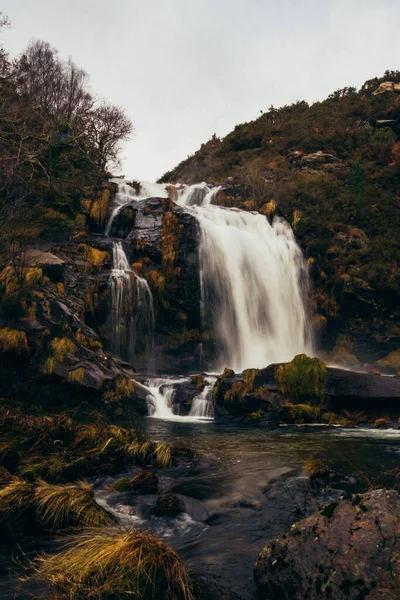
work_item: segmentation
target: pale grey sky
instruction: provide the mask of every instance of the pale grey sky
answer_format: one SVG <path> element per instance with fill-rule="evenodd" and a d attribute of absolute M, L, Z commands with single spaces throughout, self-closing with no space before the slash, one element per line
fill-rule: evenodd
<path fill-rule="evenodd" d="M 124 107 L 135 125 L 135 135 L 124 149 L 124 174 L 131 178 L 154 180 L 192 153 L 214 133 L 224 136 L 237 124 L 255 118 L 271 104 L 278 106 L 302 99 L 309 101 L 321 100 L 336 89 L 351 85 L 360 86 L 366 79 L 383 74 L 386 69 L 400 69 L 400 1 L 395 0 L 113 0 L 3 0 L 0 7 L 12 22 L 12 28 L 2 34 L 2 41 L 13 56 L 19 54 L 31 39 L 43 39 L 55 46 L 65 58 L 69 56 L 90 75 L 92 91 L 111 102 Z"/>

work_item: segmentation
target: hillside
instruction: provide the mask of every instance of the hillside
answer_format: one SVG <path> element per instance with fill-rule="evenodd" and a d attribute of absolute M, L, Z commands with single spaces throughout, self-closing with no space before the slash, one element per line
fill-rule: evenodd
<path fill-rule="evenodd" d="M 217 199 L 218 204 L 264 213 L 270 218 L 279 214 L 289 220 L 308 260 L 314 289 L 312 301 L 321 346 L 330 350 L 336 345 L 335 355 L 350 363 L 354 351 L 360 361 L 368 360 L 374 355 L 383 356 L 397 347 L 400 337 L 400 285 L 399 264 L 400 206 L 399 197 L 400 159 L 400 72 L 396 71 L 368 81 L 357 91 L 354 87 L 337 90 L 324 101 L 311 104 L 300 102 L 277 109 L 272 107 L 255 120 L 238 125 L 223 140 L 214 136 L 195 153 L 162 177 L 159 181 L 191 183 L 203 180 L 222 187 Z"/>

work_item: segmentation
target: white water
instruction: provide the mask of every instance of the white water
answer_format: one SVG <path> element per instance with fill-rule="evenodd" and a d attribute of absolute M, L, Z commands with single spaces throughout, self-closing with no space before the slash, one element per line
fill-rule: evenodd
<path fill-rule="evenodd" d="M 152 348 L 152 344 L 155 320 L 152 294 L 146 280 L 138 276 L 131 270 L 121 242 L 113 242 L 113 267 L 110 278 L 111 292 L 111 346 L 113 355 L 117 356 L 127 361 L 134 365 L 141 355 L 148 353 Z"/>
<path fill-rule="evenodd" d="M 174 380 L 166 378 L 157 378 L 146 381 L 145 385 L 141 384 L 141 387 L 146 389 L 148 393 L 146 399 L 150 417 L 171 421 L 190 422 L 213 420 L 214 414 L 213 406 L 211 398 L 212 385 L 207 386 L 203 392 L 193 399 L 191 409 L 188 416 L 181 416 L 176 412 L 179 405 L 174 404 L 175 386 L 189 381 L 181 378 Z"/>
<path fill-rule="evenodd" d="M 114 207 L 110 214 L 105 231 L 105 235 L 109 236 L 114 219 L 124 206 L 133 202 L 138 202 L 153 197 L 162 198 L 166 198 L 169 196 L 165 185 L 143 181 L 139 181 L 140 187 L 139 192 L 134 188 L 125 180 L 118 178 L 110 179 L 111 182 L 118 184 L 118 191 L 115 197 L 114 203 Z"/>
<path fill-rule="evenodd" d="M 263 367 L 275 362 L 290 361 L 297 353 L 313 354 L 310 327 L 307 316 L 306 302 L 309 280 L 305 261 L 290 226 L 282 219 L 276 218 L 271 225 L 267 218 L 259 214 L 220 207 L 210 204 L 219 188 L 211 189 L 204 183 L 182 188 L 178 203 L 188 209 L 198 220 L 201 232 L 200 251 L 200 271 L 202 294 L 202 308 L 205 327 L 213 332 L 221 348 L 220 356 L 214 369 L 221 371 L 226 365 L 238 372 L 246 368 Z"/>
<path fill-rule="evenodd" d="M 207 385 L 204 389 L 200 394 L 193 399 L 189 415 L 189 417 L 192 417 L 204 419 L 214 419 L 214 406 L 211 400 L 213 385 Z"/>

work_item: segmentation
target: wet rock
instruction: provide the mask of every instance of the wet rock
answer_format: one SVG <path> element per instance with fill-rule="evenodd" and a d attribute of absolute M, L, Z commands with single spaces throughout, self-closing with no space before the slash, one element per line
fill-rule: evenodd
<path fill-rule="evenodd" d="M 396 491 L 380 489 L 360 495 L 348 495 L 326 506 L 314 515 L 292 526 L 287 534 L 271 542 L 261 551 L 256 564 L 254 574 L 259 600 L 278 598 L 282 600 L 344 600 L 359 598 L 370 600 L 400 597 L 400 522 L 398 518 L 400 507 L 400 496 Z"/>
<path fill-rule="evenodd" d="M 158 497 L 154 510 L 154 515 L 160 517 L 173 517 L 183 512 L 184 506 L 179 497 L 171 493 L 167 493 Z"/>
<path fill-rule="evenodd" d="M 146 494 L 153 494 L 157 493 L 158 489 L 158 478 L 156 474 L 150 471 L 142 470 L 131 480 L 131 489 L 139 493 Z"/>

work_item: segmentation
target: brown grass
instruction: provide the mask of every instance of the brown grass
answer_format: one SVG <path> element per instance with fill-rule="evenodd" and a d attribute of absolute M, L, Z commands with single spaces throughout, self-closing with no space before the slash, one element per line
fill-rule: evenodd
<path fill-rule="evenodd" d="M 40 522 L 44 525 L 48 527 L 53 531 L 57 531 L 68 526 L 75 526 L 96 527 L 110 524 L 113 520 L 112 516 L 95 502 L 93 490 L 91 485 L 85 481 L 79 483 L 74 485 L 50 485 L 41 480 L 35 489 L 34 494 L 34 502 L 36 513 Z"/>
<path fill-rule="evenodd" d="M 82 534 L 72 537 L 63 550 L 56 554 L 43 556 L 36 561 L 36 577 L 50 584 L 53 592 L 52 598 L 74 600 L 134 599 L 139 600 L 193 600 L 189 575 L 176 552 L 152 535 L 133 530 L 115 528 L 105 531 L 89 530 Z"/>
<path fill-rule="evenodd" d="M 0 350 L 5 353 L 10 351 L 19 355 L 24 353 L 28 351 L 28 343 L 26 334 L 22 331 L 9 328 L 0 329 Z"/>

